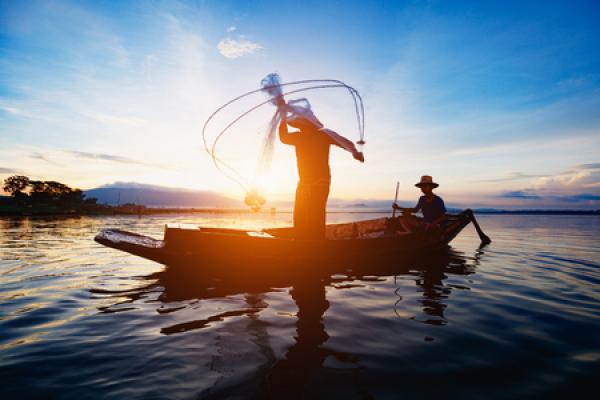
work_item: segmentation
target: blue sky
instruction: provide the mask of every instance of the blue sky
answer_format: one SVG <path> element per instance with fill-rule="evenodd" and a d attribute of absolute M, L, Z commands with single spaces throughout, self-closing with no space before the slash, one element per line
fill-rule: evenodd
<path fill-rule="evenodd" d="M 332 153 L 332 198 L 390 198 L 397 180 L 401 181 L 401 198 L 411 199 L 419 195 L 412 185 L 423 174 L 431 174 L 441 184 L 439 191 L 449 204 L 522 208 L 600 208 L 600 29 L 597 23 L 600 7 L 596 2 L 463 2 L 429 1 L 391 2 L 199 1 L 195 2 L 57 1 L 31 2 L 0 1 L 0 179 L 17 172 L 41 179 L 53 179 L 86 189 L 118 180 L 214 190 L 243 198 L 237 186 L 215 171 L 201 145 L 201 125 L 210 113 L 225 100 L 256 87 L 268 72 L 278 71 L 285 81 L 320 78 L 340 79 L 359 89 L 366 106 L 366 163 L 361 166 L 340 150 Z M 241 124 L 224 145 L 222 155 L 236 161 L 244 172 L 252 169 L 258 154 L 261 128 L 273 110 L 265 110 Z M 344 93 L 306 92 L 320 118 L 328 126 L 356 141 L 352 110 Z M 284 198 L 294 191 L 296 176 L 292 149 L 277 145 L 268 198 Z"/>

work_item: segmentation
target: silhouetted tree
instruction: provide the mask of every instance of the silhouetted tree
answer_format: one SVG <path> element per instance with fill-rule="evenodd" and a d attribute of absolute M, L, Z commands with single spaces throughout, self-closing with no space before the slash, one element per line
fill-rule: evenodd
<path fill-rule="evenodd" d="M 80 189 L 71 189 L 73 190 L 66 191 L 60 194 L 58 199 L 62 203 L 69 205 L 79 205 L 84 203 L 85 196 Z"/>
<path fill-rule="evenodd" d="M 30 185 L 30 179 L 26 176 L 15 175 L 9 177 L 4 180 L 3 190 L 11 194 L 11 196 L 16 197 L 25 189 Z"/>
<path fill-rule="evenodd" d="M 52 204 L 60 208 L 68 207 L 70 210 L 77 209 L 93 209 L 97 208 L 97 198 L 86 199 L 84 193 L 79 189 L 74 189 L 62 183 L 55 181 L 30 180 L 29 177 L 16 175 L 5 179 L 3 187 L 4 191 L 10 193 L 13 198 L 14 203 L 20 206 L 30 205 L 29 207 L 37 205 L 48 205 Z"/>
<path fill-rule="evenodd" d="M 47 186 L 45 181 L 40 181 L 34 180 L 36 181 L 30 181 L 31 190 L 30 191 L 30 195 L 32 202 L 37 203 L 46 203 L 50 201 L 51 197 L 49 191 L 47 190 Z"/>
<path fill-rule="evenodd" d="M 73 190 L 68 186 L 59 182 L 55 181 L 44 181 L 44 191 L 49 194 L 50 197 L 54 199 L 58 199 L 61 195 L 71 193 Z"/>

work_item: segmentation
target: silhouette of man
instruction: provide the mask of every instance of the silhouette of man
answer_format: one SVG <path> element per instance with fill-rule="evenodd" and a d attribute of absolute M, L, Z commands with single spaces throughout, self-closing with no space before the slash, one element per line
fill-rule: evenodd
<path fill-rule="evenodd" d="M 331 177 L 329 163 L 329 153 L 331 144 L 336 145 L 352 153 L 353 157 L 360 162 L 364 162 L 363 153 L 359 152 L 351 141 L 331 131 L 326 131 L 318 128 L 308 120 L 301 117 L 289 118 L 283 113 L 279 131 L 279 137 L 282 143 L 295 146 L 299 180 L 296 192 L 293 218 L 296 238 L 316 240 L 325 238 L 326 212 L 326 206 L 330 188 Z M 300 130 L 289 133 L 287 124 Z"/>

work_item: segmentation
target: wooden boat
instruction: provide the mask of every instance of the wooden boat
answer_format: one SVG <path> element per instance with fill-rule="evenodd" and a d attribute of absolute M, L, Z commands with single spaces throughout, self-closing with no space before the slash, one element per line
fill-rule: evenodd
<path fill-rule="evenodd" d="M 289 273 L 291 265 L 302 265 L 301 272 L 312 266 L 318 269 L 343 265 L 365 265 L 382 259 L 420 254 L 447 246 L 473 218 L 470 209 L 457 215 L 450 215 L 445 229 L 414 232 L 403 232 L 397 219 L 384 218 L 341 224 L 328 225 L 326 229 L 326 240 L 314 241 L 295 240 L 293 228 L 277 228 L 254 231 L 181 225 L 165 225 L 164 239 L 160 240 L 130 232 L 114 229 L 103 230 L 94 238 L 98 243 L 167 265 L 179 268 L 197 269 L 206 272 L 256 275 L 261 273 L 270 274 L 283 271 Z"/>

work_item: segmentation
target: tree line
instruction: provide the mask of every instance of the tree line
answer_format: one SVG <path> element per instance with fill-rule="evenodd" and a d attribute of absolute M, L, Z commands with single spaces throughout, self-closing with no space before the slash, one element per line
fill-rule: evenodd
<path fill-rule="evenodd" d="M 28 205 L 45 205 L 68 206 L 79 208 L 81 206 L 96 206 L 97 198 L 86 198 L 85 194 L 79 189 L 69 187 L 68 185 L 55 181 L 49 181 L 33 180 L 26 176 L 18 175 L 8 177 L 4 181 L 3 190 L 11 195 L 14 203 L 21 206 Z"/>

